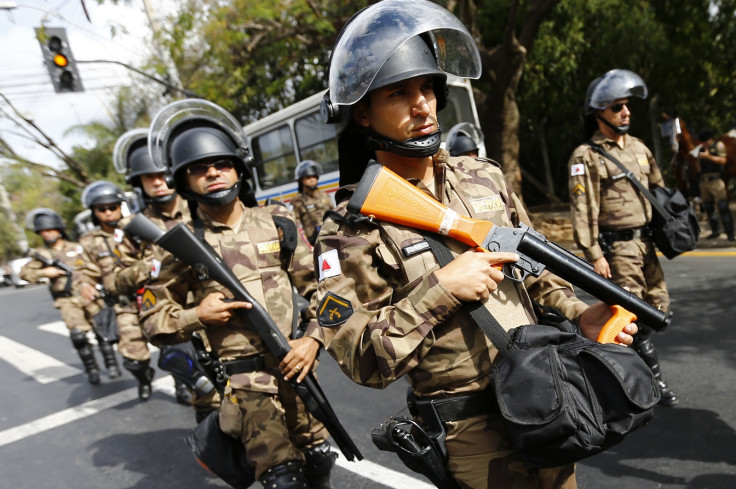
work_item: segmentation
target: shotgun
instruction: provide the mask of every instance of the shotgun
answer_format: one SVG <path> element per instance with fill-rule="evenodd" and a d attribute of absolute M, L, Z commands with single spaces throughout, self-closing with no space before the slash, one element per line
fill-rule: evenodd
<path fill-rule="evenodd" d="M 190 229 L 182 222 L 165 232 L 139 212 L 125 227 L 125 231 L 154 243 L 189 265 L 199 272 L 206 274 L 212 279 L 231 291 L 236 300 L 252 303 L 252 309 L 235 309 L 240 317 L 258 334 L 271 353 L 281 361 L 291 348 L 287 341 L 264 307 L 253 298 L 232 271 L 223 261 L 221 257 L 205 242 L 196 238 Z M 363 456 L 340 422 L 312 372 L 299 384 L 293 377 L 290 383 L 311 413 L 324 424 L 346 458 L 352 462 L 355 458 L 362 460 Z"/>
<path fill-rule="evenodd" d="M 504 266 L 504 273 L 510 280 L 521 281 L 530 275 L 538 277 L 546 267 L 552 272 L 600 300 L 612 306 L 613 315 L 597 339 L 602 342 L 611 342 L 624 326 L 635 320 L 639 323 L 660 331 L 665 329 L 671 321 L 672 313 L 658 310 L 630 292 L 614 284 L 596 273 L 591 265 L 558 245 L 546 239 L 543 235 L 523 224 L 516 228 L 499 227 L 490 222 L 461 215 L 431 197 L 395 173 L 377 163 L 369 164 L 347 207 L 349 211 L 400 225 L 432 232 L 452 238 L 477 249 L 496 252 L 512 252 L 519 255 L 519 261 Z"/>
<path fill-rule="evenodd" d="M 49 258 L 43 255 L 31 247 L 27 252 L 27 256 L 36 259 L 46 266 L 49 267 L 54 267 L 63 271 L 64 271 L 66 276 L 72 275 L 73 271 L 72 269 L 57 259 Z"/>

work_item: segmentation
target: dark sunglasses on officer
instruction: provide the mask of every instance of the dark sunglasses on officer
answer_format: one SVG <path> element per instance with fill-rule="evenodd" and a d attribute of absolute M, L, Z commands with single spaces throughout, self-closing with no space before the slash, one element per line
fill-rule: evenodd
<path fill-rule="evenodd" d="M 204 176 L 208 173 L 210 168 L 213 167 L 219 173 L 232 170 L 234 167 L 233 161 L 226 159 L 213 161 L 201 163 L 197 163 L 189 165 L 186 170 L 188 174 L 196 178 Z"/>
<path fill-rule="evenodd" d="M 609 106 L 609 109 L 614 113 L 619 113 L 625 106 L 628 107 L 628 102 L 622 102 L 624 103 L 619 103 Z"/>
<path fill-rule="evenodd" d="M 102 214 L 103 214 L 108 211 L 113 212 L 117 211 L 119 208 L 119 204 L 115 203 L 111 203 L 113 204 L 97 205 L 94 206 L 94 210 Z"/>

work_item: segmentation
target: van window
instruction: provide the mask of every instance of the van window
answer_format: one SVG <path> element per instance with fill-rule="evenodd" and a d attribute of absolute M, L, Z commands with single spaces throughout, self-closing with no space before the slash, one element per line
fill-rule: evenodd
<path fill-rule="evenodd" d="M 256 169 L 259 184 L 261 189 L 265 189 L 288 183 L 293 182 L 296 161 L 290 129 L 287 125 L 283 125 L 256 137 L 251 142 L 255 161 L 257 162 Z"/>
<path fill-rule="evenodd" d="M 297 142 L 299 149 L 300 161 L 307 160 L 313 160 L 320 164 L 324 173 L 338 169 L 338 153 L 336 129 L 336 125 L 323 123 L 319 112 L 317 111 L 304 117 L 298 118 L 295 123 L 295 129 Z"/>

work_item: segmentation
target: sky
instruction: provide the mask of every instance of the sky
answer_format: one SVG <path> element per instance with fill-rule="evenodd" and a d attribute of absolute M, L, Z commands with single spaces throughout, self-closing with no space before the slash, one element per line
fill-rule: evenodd
<path fill-rule="evenodd" d="M 143 0 L 107 1 L 100 6 L 96 0 L 85 0 L 91 21 L 85 16 L 81 0 L 0 0 L 0 59 L 5 64 L 0 70 L 0 90 L 20 112 L 32 120 L 62 148 L 67 152 L 75 145 L 92 146 L 92 141 L 77 132 L 64 135 L 68 128 L 93 122 L 110 123 L 109 108 L 116 87 L 130 83 L 131 76 L 138 76 L 121 66 L 113 64 L 79 64 L 78 69 L 86 92 L 56 94 L 43 61 L 42 53 L 34 29 L 41 26 L 65 28 L 75 60 L 114 60 L 138 67 L 149 53 L 146 47 L 151 34 Z M 25 139 L 11 134 L 20 131 L 0 113 L 0 135 L 9 142 L 15 151 L 28 159 L 60 168 L 61 164 L 52 153 Z M 172 0 L 148 0 L 159 11 L 163 4 Z M 7 105 L 0 98 L 0 110 L 10 111 Z M 1 10 L 7 4 L 18 5 L 11 10 Z"/>

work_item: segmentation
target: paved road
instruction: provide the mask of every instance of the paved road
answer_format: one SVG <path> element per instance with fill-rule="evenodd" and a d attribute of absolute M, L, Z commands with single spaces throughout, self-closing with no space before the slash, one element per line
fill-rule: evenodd
<path fill-rule="evenodd" d="M 39 489 L 59 487 L 121 489 L 217 488 L 228 487 L 195 464 L 183 440 L 194 424 L 192 410 L 173 401 L 172 381 L 157 371 L 156 390 L 150 402 L 138 403 L 134 380 L 128 375 L 95 387 L 88 385 L 44 286 L 22 289 L 0 288 L 0 373 L 3 391 L 0 406 L 0 487 Z M 735 376 L 736 372 L 734 322 L 736 315 L 736 255 L 729 251 L 709 250 L 663 262 L 672 297 L 675 319 L 670 329 L 656 337 L 665 376 L 682 400 L 678 408 L 659 408 L 653 421 L 621 444 L 578 465 L 579 488 L 651 488 L 724 489 L 736 487 L 736 441 Z M 383 419 L 402 409 L 405 385 L 402 381 L 381 392 L 358 387 L 348 381 L 326 355 L 319 370 L 321 382 L 336 411 L 366 457 L 366 463 L 352 464 L 342 460 L 334 473 L 334 488 L 420 488 L 430 486 L 401 465 L 393 456 L 375 450 L 367 433 Z M 31 367 L 17 358 L 32 357 Z"/>

